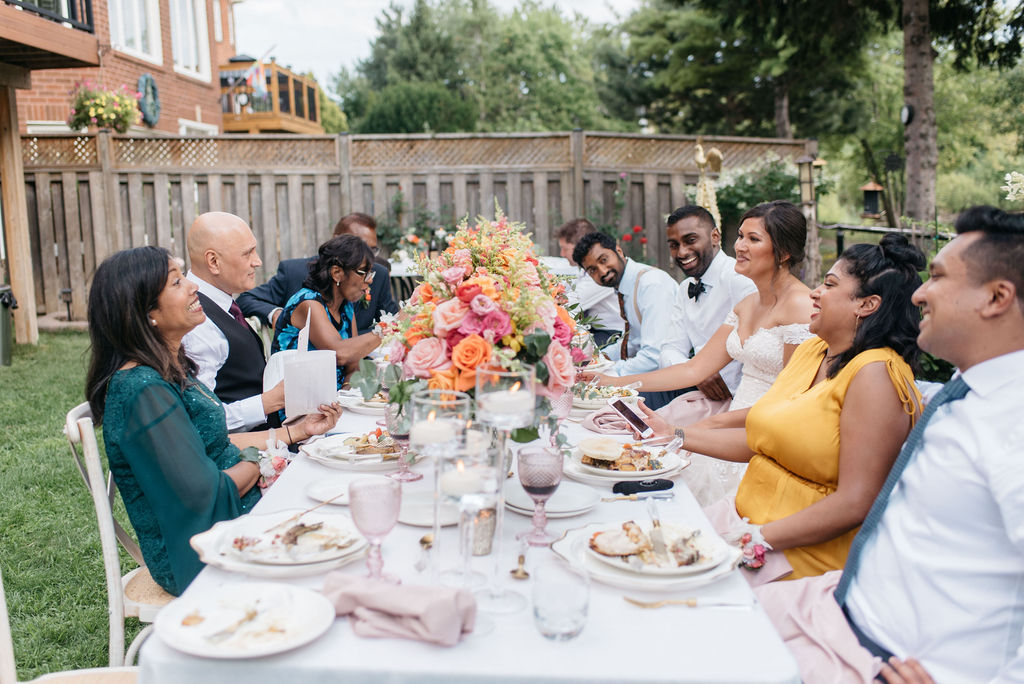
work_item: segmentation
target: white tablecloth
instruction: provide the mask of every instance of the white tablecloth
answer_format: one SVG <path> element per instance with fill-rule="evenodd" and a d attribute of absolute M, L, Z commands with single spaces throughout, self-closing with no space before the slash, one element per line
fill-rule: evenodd
<path fill-rule="evenodd" d="M 550 642 L 535 630 L 531 608 L 509 615 L 489 615 L 496 625 L 490 634 L 465 638 L 457 647 L 447 648 L 406 640 L 357 638 L 346 619 L 338 619 L 323 637 L 291 652 L 258 659 L 220 661 L 187 656 L 168 647 L 155 635 L 146 641 L 140 656 L 140 681 L 145 684 L 202 683 L 275 684 L 282 681 L 396 683 L 493 681 L 538 684 L 542 682 L 695 682 L 776 683 L 800 681 L 796 665 L 761 609 L 667 607 L 650 611 L 624 603 L 623 594 L 648 599 L 692 596 L 730 602 L 752 602 L 752 592 L 737 570 L 712 585 L 677 593 L 626 591 L 592 582 L 589 619 L 579 638 L 565 642 Z M 316 503 L 304 494 L 309 483 L 342 474 L 299 455 L 253 511 L 264 514 L 291 508 L 306 508 Z M 418 540 L 428 529 L 398 524 L 382 544 L 386 570 L 400 575 L 407 584 L 426 583 L 426 576 L 417 574 L 413 567 L 420 554 Z M 587 515 L 549 521 L 549 528 L 559 532 L 592 523 L 647 519 L 643 502 L 603 502 Z M 659 502 L 663 520 L 694 520 L 703 515 L 685 486 L 678 483 L 675 500 Z M 506 512 L 502 574 L 506 579 L 520 547 L 511 536 L 530 527 L 529 518 Z M 187 595 L 247 579 L 243 577 L 208 566 L 186 591 Z M 444 528 L 442 535 L 442 567 L 457 567 L 456 528 Z M 370 430 L 375 419 L 345 412 L 336 431 Z M 432 491 L 431 467 L 421 463 L 415 468 L 427 476 L 421 481 L 405 485 L 405 492 Z M 573 444 L 588 433 L 575 423 L 567 422 L 564 429 Z M 529 598 L 530 582 L 508 579 L 504 584 Z M 320 589 L 323 576 L 290 580 L 294 585 Z M 474 569 L 489 573 L 494 561 L 491 556 L 474 558 Z M 547 547 L 530 550 L 526 567 L 552 553 Z M 344 567 L 341 572 L 366 573 L 363 560 Z M 610 495 L 610 483 L 601 495 Z"/>

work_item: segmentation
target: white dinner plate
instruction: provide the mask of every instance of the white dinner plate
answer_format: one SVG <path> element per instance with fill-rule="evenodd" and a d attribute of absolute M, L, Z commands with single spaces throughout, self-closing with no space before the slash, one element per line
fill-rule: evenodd
<path fill-rule="evenodd" d="M 562 537 L 551 544 L 552 551 L 564 560 L 574 566 L 585 570 L 593 580 L 607 585 L 625 589 L 658 592 L 686 590 L 709 584 L 729 575 L 738 565 L 743 552 L 737 547 L 728 547 L 728 552 L 722 562 L 707 571 L 693 575 L 680 577 L 674 576 L 642 575 L 617 569 L 594 559 L 587 554 L 589 538 L 592 534 L 607 528 L 607 523 L 595 523 L 585 527 L 567 531 Z"/>
<path fill-rule="evenodd" d="M 356 455 L 348 445 L 344 445 L 344 439 L 354 436 L 354 433 L 337 433 L 300 446 L 299 450 L 307 455 L 310 459 L 328 467 L 340 470 L 360 472 L 393 471 L 399 468 L 398 457 L 389 454 L 386 458 L 378 454 L 366 454 Z M 422 456 L 415 455 L 417 462 Z"/>
<path fill-rule="evenodd" d="M 318 479 L 309 483 L 305 490 L 306 495 L 317 502 L 340 506 L 347 506 L 349 502 L 348 495 L 348 484 L 359 476 L 354 475 L 348 477 L 340 475 L 323 480 Z"/>
<path fill-rule="evenodd" d="M 717 567 L 728 556 L 729 548 L 715 532 L 701 528 L 701 533 L 695 542 L 703 557 L 699 562 L 683 566 L 667 566 L 649 565 L 641 562 L 635 557 L 632 562 L 620 556 L 609 556 L 599 553 L 588 545 L 587 554 L 594 559 L 620 570 L 630 573 L 647 576 L 664 576 L 675 577 L 699 574 Z M 671 547 L 674 541 L 681 536 L 691 533 L 692 527 L 668 522 L 662 522 L 662 528 L 666 546 Z M 645 533 L 650 534 L 651 523 L 638 523 Z M 612 525 L 604 529 L 608 531 L 621 529 L 621 525 Z"/>
<path fill-rule="evenodd" d="M 310 576 L 325 573 L 362 557 L 367 545 L 365 539 L 356 532 L 356 540 L 341 555 L 324 561 L 288 564 L 273 564 L 249 562 L 223 548 L 225 541 L 229 544 L 242 530 L 255 529 L 262 532 L 300 511 L 290 510 L 267 515 L 248 515 L 218 523 L 210 529 L 191 538 L 190 543 L 202 562 L 223 570 L 261 578 L 276 579 Z M 354 525 L 347 516 L 327 513 L 317 510 L 303 516 L 302 522 L 330 521 L 336 526 L 346 525 L 355 530 Z"/>
<path fill-rule="evenodd" d="M 433 494 L 429 492 L 423 492 L 408 494 L 403 492 L 398 522 L 411 526 L 422 527 L 432 527 L 434 510 L 433 505 Z M 458 506 L 452 502 L 442 501 L 440 507 L 440 519 L 442 527 L 457 525 L 459 520 Z"/>
<path fill-rule="evenodd" d="M 573 401 L 573 407 L 577 409 L 582 409 L 590 411 L 601 409 L 608 406 L 610 397 L 584 399 L 574 396 Z M 629 402 L 636 398 L 638 394 L 636 390 L 629 390 L 629 395 L 621 397 L 616 396 L 615 398 L 622 398 Z"/>
<path fill-rule="evenodd" d="M 277 565 L 302 565 L 333 560 L 350 554 L 353 546 L 363 539 L 351 520 L 345 516 L 315 510 L 298 517 L 302 510 L 296 509 L 265 515 L 246 515 L 233 520 L 234 524 L 224 531 L 218 543 L 218 552 L 247 563 Z M 285 544 L 283 540 L 289 531 L 300 525 L 308 528 L 320 525 L 318 529 L 299 535 L 293 544 Z M 252 545 L 241 545 L 241 541 L 249 541 Z"/>
<path fill-rule="evenodd" d="M 155 633 L 169 646 L 184 653 L 207 658 L 229 659 L 261 657 L 279 653 L 304 645 L 324 634 L 334 624 L 335 608 L 325 596 L 312 590 L 283 584 L 246 582 L 210 587 L 204 592 L 192 592 L 186 597 L 176 599 L 161 609 L 154 623 Z"/>
<path fill-rule="evenodd" d="M 367 402 L 360 397 L 339 396 L 339 402 L 343 408 L 357 414 L 375 416 L 383 416 L 385 412 L 386 404 L 377 402 Z"/>
<path fill-rule="evenodd" d="M 666 452 L 660 459 L 662 466 L 656 469 L 640 471 L 626 471 L 610 470 L 582 464 L 581 459 L 582 454 L 578 447 L 572 450 L 569 457 L 565 461 L 564 469 L 573 466 L 580 472 L 605 479 L 622 480 L 640 480 L 652 478 L 678 470 L 684 465 L 684 460 L 678 453 Z M 658 447 L 648 448 L 644 447 L 648 452 L 656 454 L 664 449 Z"/>
<path fill-rule="evenodd" d="M 575 366 L 578 371 L 594 372 L 599 373 L 611 368 L 614 364 L 614 361 L 606 358 L 602 358 L 599 361 L 590 363 L 584 366 Z"/>
<path fill-rule="evenodd" d="M 570 517 L 588 512 L 600 502 L 600 495 L 598 491 L 588 486 L 563 480 L 544 506 L 548 517 Z M 507 507 L 515 512 L 532 515 L 534 508 L 534 503 L 517 479 L 511 479 L 506 481 L 504 488 L 504 494 Z"/>

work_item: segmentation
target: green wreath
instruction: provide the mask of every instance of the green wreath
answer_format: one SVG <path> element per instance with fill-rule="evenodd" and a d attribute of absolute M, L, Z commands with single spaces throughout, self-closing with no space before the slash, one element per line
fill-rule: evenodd
<path fill-rule="evenodd" d="M 140 76 L 137 83 L 137 89 L 141 96 L 138 105 L 144 123 L 151 127 L 155 126 L 159 119 L 161 107 L 159 98 L 158 87 L 152 75 L 147 73 Z"/>

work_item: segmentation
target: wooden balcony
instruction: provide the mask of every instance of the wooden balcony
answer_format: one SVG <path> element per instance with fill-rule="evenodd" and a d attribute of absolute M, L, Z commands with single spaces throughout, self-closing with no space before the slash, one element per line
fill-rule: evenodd
<path fill-rule="evenodd" d="M 0 0 L 0 62 L 30 70 L 94 66 L 99 66 L 98 41 L 93 32 L 93 24 L 91 0 L 72 0 L 66 3 L 31 2 L 27 0 Z"/>
<path fill-rule="evenodd" d="M 263 65 L 265 74 L 263 89 L 259 89 L 254 81 L 256 73 L 250 71 L 254 62 L 238 62 L 220 66 L 221 97 L 224 133 L 277 133 L 322 134 L 317 83 L 314 79 L 297 74 L 272 62 Z"/>

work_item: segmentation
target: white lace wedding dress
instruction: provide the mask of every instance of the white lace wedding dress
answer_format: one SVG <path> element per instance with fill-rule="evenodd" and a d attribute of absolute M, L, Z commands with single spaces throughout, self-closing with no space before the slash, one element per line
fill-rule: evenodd
<path fill-rule="evenodd" d="M 783 367 L 784 344 L 796 345 L 811 337 L 807 324 L 793 324 L 759 329 L 750 335 L 745 341 L 741 341 L 738 332 L 738 318 L 734 312 L 730 312 L 723 323 L 733 328 L 726 341 L 726 348 L 732 358 L 742 363 L 742 375 L 729 409 L 734 410 L 749 408 L 768 390 Z M 682 471 L 682 478 L 702 506 L 706 506 L 725 497 L 734 495 L 747 465 L 725 461 L 694 453 L 690 465 Z"/>

